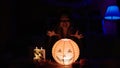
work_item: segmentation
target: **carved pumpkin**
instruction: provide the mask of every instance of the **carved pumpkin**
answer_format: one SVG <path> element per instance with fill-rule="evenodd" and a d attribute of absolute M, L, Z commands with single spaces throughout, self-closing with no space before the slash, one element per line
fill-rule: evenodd
<path fill-rule="evenodd" d="M 64 65 L 68 65 L 76 61 L 78 58 L 80 54 L 80 51 L 78 46 L 73 40 L 69 39 L 61 39 L 57 41 L 54 45 L 52 49 L 52 55 L 54 59 L 54 60 L 60 64 Z"/>

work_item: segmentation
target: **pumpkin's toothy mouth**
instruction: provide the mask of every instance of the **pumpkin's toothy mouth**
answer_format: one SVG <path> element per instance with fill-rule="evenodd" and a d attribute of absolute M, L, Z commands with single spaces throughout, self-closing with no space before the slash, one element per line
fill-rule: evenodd
<path fill-rule="evenodd" d="M 61 60 L 61 58 L 57 56 L 57 59 L 62 62 L 70 62 L 72 59 L 72 57 L 70 58 L 63 57 Z"/>

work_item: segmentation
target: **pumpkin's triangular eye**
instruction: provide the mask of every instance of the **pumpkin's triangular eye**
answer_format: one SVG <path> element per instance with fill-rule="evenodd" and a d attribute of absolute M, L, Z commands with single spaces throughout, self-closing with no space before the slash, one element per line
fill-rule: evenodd
<path fill-rule="evenodd" d="M 68 52 L 71 53 L 72 52 L 69 48 Z"/>
<path fill-rule="evenodd" d="M 61 49 L 59 49 L 58 52 L 61 52 Z"/>

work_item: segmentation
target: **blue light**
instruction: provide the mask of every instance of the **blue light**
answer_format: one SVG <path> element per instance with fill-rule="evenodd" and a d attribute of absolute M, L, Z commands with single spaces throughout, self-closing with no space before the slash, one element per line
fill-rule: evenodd
<path fill-rule="evenodd" d="M 105 24 L 103 19 L 102 21 L 102 29 L 104 34 L 106 34 L 106 28 L 104 26 Z"/>
<path fill-rule="evenodd" d="M 113 20 L 111 19 L 116 20 L 120 19 L 120 17 L 116 16 L 106 16 L 105 19 L 111 20 Z"/>
<path fill-rule="evenodd" d="M 120 16 L 119 7 L 115 5 L 111 5 L 113 6 L 108 6 L 107 10 L 105 14 L 105 17 L 104 18 L 108 20 L 116 20 L 120 19 Z"/>

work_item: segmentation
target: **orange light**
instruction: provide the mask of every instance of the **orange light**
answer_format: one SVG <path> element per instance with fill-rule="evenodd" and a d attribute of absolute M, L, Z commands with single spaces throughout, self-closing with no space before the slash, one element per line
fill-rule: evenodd
<path fill-rule="evenodd" d="M 78 46 L 73 40 L 69 39 L 61 39 L 57 41 L 54 45 L 52 49 L 52 55 L 56 62 L 58 62 L 60 64 L 65 65 L 69 65 L 77 60 L 80 54 L 80 51 Z"/>
<path fill-rule="evenodd" d="M 42 46 L 40 50 L 37 46 L 34 50 L 34 56 L 33 60 L 36 61 L 40 62 L 41 60 L 45 60 L 45 49 L 42 48 Z"/>

